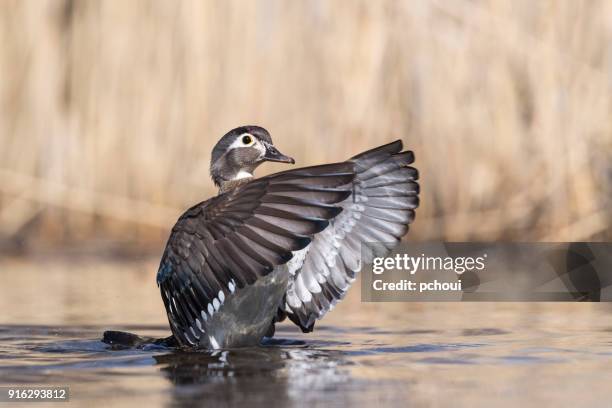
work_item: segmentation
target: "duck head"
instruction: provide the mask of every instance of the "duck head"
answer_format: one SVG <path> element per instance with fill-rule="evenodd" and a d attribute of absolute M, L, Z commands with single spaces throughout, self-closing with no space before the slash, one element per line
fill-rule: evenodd
<path fill-rule="evenodd" d="M 210 173 L 214 183 L 220 188 L 220 192 L 224 192 L 230 186 L 235 185 L 238 181 L 252 178 L 254 170 L 263 162 L 268 161 L 295 164 L 294 159 L 281 153 L 274 145 L 268 131 L 260 126 L 241 126 L 230 131 L 222 137 L 212 150 Z"/>

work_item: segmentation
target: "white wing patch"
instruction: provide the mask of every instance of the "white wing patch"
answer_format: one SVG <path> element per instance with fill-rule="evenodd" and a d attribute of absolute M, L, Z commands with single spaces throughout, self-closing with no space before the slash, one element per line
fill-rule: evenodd
<path fill-rule="evenodd" d="M 195 318 L 192 324 L 188 327 L 190 331 L 183 332 L 184 336 L 190 344 L 197 345 L 202 335 L 206 333 L 205 324 L 209 318 L 221 308 L 225 300 L 225 293 L 221 290 L 219 290 L 217 298 L 214 298 L 212 302 L 208 304 L 206 310 L 201 310 L 200 314 L 202 318 L 202 323 L 199 318 Z M 218 348 L 218 344 L 213 336 L 209 336 L 210 343 L 214 348 Z"/>
<path fill-rule="evenodd" d="M 301 250 L 292 252 L 293 256 L 286 264 L 288 271 L 291 276 L 295 276 L 296 272 L 298 272 L 302 267 L 306 258 L 306 256 L 312 244 L 310 244 Z M 286 300 L 288 304 L 298 308 L 302 303 L 302 302 L 296 293 L 295 288 L 295 283 L 294 279 L 289 281 L 288 289 L 286 295 Z M 302 293 L 305 298 L 309 298 L 312 296 L 308 293 L 309 294 Z"/>

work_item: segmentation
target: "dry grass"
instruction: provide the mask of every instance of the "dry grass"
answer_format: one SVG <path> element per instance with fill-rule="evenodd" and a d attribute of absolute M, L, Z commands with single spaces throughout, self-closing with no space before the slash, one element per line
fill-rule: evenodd
<path fill-rule="evenodd" d="M 243 1 L 4 1 L 0 6 L 0 229 L 3 236 L 63 237 L 65 242 L 102 235 L 136 240 L 161 239 L 183 208 L 214 193 L 207 171 L 210 150 L 220 135 L 238 124 L 255 123 L 269 128 L 278 147 L 304 165 L 344 159 L 362 150 L 400 137 L 415 152 L 422 177 L 422 201 L 412 239 L 483 239 L 570 240 L 611 238 L 612 115 L 612 2 L 603 1 L 347 1 L 327 2 Z M 279 170 L 280 166 L 266 165 L 259 174 Z"/>

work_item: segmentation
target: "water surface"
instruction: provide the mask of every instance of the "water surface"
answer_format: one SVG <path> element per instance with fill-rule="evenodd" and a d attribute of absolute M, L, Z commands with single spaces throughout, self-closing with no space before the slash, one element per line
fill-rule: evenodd
<path fill-rule="evenodd" d="M 129 263 L 72 263 L 43 261 L 36 263 L 0 262 L 3 284 L 0 288 L 0 306 L 4 312 L 0 332 L 0 383 L 16 385 L 43 384 L 71 387 L 71 404 L 88 406 L 133 405 L 160 406 L 229 406 L 233 405 L 266 406 L 369 406 L 385 403 L 401 406 L 445 407 L 516 406 L 579 406 L 606 407 L 612 405 L 612 309 L 608 304 L 430 303 L 361 303 L 357 286 L 339 306 L 316 326 L 314 333 L 303 335 L 290 324 L 280 324 L 275 339 L 258 348 L 209 352 L 184 352 L 150 345 L 135 349 L 112 347 L 99 341 L 104 330 L 117 329 L 154 337 L 166 337 L 169 333 L 154 280 L 155 260 Z"/>

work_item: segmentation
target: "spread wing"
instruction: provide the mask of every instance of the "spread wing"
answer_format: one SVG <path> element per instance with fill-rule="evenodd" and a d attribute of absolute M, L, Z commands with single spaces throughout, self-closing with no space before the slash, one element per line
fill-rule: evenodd
<path fill-rule="evenodd" d="M 338 204 L 346 199 L 350 193 L 349 187 L 355 175 L 353 162 L 346 162 L 292 170 L 254 180 L 191 208 L 180 217 L 172 231 L 160 264 L 157 279 L 172 331 L 182 345 L 196 344 L 205 330 L 205 323 L 222 304 L 226 296 L 268 274 L 275 266 L 286 263 L 292 256 L 292 251 L 298 251 L 309 245 L 314 234 L 324 230 L 329 225 L 329 221 L 343 210 Z"/>
<path fill-rule="evenodd" d="M 409 151 L 401 152 L 402 144 L 400 140 L 354 156 L 350 161 L 354 163 L 356 175 L 352 183 L 351 195 L 339 204 L 344 210 L 331 221 L 328 227 L 317 234 L 307 249 L 301 268 L 296 272 L 294 280 L 290 282 L 286 295 L 285 311 L 291 320 L 305 331 L 311 331 L 315 321 L 332 308 L 336 302 L 342 298 L 355 278 L 355 273 L 360 270 L 361 250 L 362 243 L 378 243 L 371 251 L 364 245 L 364 263 L 371 263 L 375 256 L 386 256 L 408 230 L 408 225 L 413 221 L 418 201 L 419 186 L 416 181 L 418 177 L 417 169 L 409 166 L 414 160 L 413 153 Z"/>

